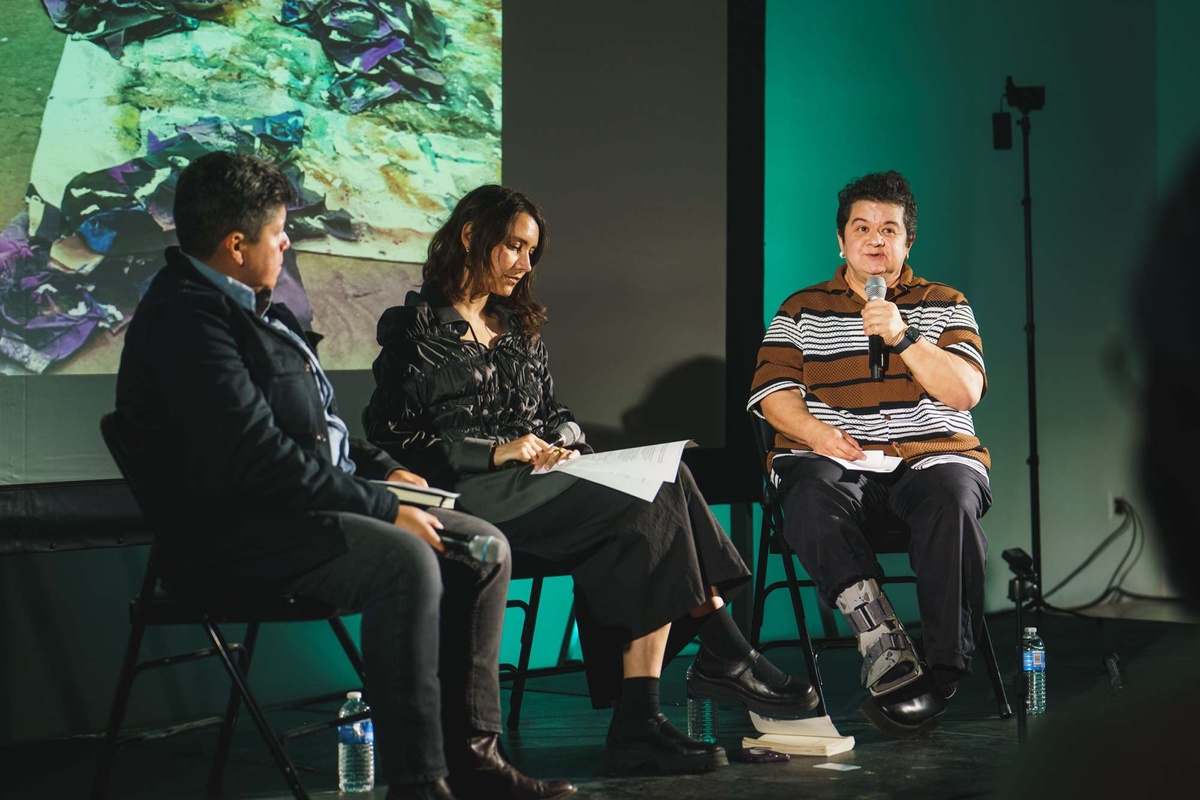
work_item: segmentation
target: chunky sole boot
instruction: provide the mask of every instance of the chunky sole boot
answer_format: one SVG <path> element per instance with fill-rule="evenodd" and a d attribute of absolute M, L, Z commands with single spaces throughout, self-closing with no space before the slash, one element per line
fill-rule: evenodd
<path fill-rule="evenodd" d="M 688 739 L 669 722 L 665 716 L 660 713 L 643 720 L 615 720 L 609 731 L 606 752 L 606 770 L 612 774 L 673 774 L 707 772 L 728 765 L 727 755 L 722 747 Z"/>
<path fill-rule="evenodd" d="M 689 696 L 702 699 L 734 701 L 742 703 L 750 710 L 764 716 L 781 715 L 800 715 L 818 706 L 819 698 L 811 685 L 787 676 L 781 685 L 772 686 L 759 679 L 754 673 L 754 667 L 764 656 L 753 649 L 739 662 L 722 662 L 705 653 L 703 648 L 693 664 L 688 683 Z"/>

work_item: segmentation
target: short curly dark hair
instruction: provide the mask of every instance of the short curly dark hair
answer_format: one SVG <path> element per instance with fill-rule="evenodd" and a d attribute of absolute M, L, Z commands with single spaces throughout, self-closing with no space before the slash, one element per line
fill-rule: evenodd
<path fill-rule="evenodd" d="M 907 242 L 910 246 L 915 237 L 917 229 L 917 204 L 908 181 L 903 175 L 895 171 L 886 171 L 866 175 L 855 179 L 838 192 L 837 231 L 839 235 L 843 235 L 853 204 L 860 200 L 899 205 L 903 208 Z"/>
<path fill-rule="evenodd" d="M 252 243 L 257 242 L 262 230 L 281 206 L 285 207 L 293 201 L 294 193 L 290 182 L 280 170 L 268 162 L 246 155 L 215 151 L 199 157 L 183 170 L 176 185 L 173 213 L 179 245 L 184 252 L 201 259 L 210 257 L 228 234 L 239 230 Z"/>

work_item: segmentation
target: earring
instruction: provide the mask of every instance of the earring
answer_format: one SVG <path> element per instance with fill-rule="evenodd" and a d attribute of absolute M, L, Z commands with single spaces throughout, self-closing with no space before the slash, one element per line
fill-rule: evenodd
<path fill-rule="evenodd" d="M 844 252 L 840 250 L 839 251 L 839 257 L 844 257 Z"/>

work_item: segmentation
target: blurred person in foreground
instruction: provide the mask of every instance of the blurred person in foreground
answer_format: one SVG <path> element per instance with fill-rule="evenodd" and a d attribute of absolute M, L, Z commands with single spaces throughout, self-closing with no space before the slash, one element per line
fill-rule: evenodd
<path fill-rule="evenodd" d="M 1124 688 L 1117 697 L 1097 688 L 1038 718 L 1019 757 L 997 780 L 993 795 L 1000 798 L 1057 798 L 1065 796 L 1105 798 L 1168 797 L 1185 794 L 1195 775 L 1195 725 L 1200 716 L 1200 692 L 1197 688 L 1196 665 L 1200 663 L 1200 638 L 1194 626 L 1200 619 L 1200 509 L 1195 497 L 1195 475 L 1172 454 L 1175 448 L 1200 440 L 1200 391 L 1195 375 L 1200 369 L 1200 354 L 1195 345 L 1192 302 L 1188 288 L 1197 283 L 1195 237 L 1200 228 L 1200 151 L 1199 147 L 1156 212 L 1132 279 L 1133 336 L 1122 344 L 1134 344 L 1142 382 L 1125 373 L 1118 388 L 1141 406 L 1140 481 L 1163 552 L 1163 566 L 1193 624 L 1170 632 L 1185 642 L 1165 659 L 1130 660 L 1124 664 Z"/>

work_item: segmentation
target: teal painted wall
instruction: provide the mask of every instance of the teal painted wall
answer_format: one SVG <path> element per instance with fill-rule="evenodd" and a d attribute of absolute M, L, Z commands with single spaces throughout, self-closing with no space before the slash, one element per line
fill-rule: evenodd
<path fill-rule="evenodd" d="M 1024 254 L 1020 132 L 1014 128 L 1014 150 L 995 151 L 991 141 L 991 114 L 998 110 L 1007 74 L 1019 85 L 1046 85 L 1046 108 L 1031 115 L 1031 185 L 1043 562 L 1047 589 L 1074 568 L 1119 522 L 1108 515 L 1109 496 L 1123 496 L 1145 511 L 1132 467 L 1137 418 L 1106 366 L 1106 354 L 1124 340 L 1123 297 L 1158 192 L 1200 127 L 1200 106 L 1195 102 L 1199 61 L 1189 31 L 1195 30 L 1196 4 L 1177 0 L 1154 3 L 1100 2 L 862 2 L 851 4 L 769 0 L 767 11 L 765 321 L 791 291 L 829 277 L 839 262 L 835 231 L 836 191 L 855 176 L 882 169 L 898 169 L 910 178 L 920 205 L 920 225 L 910 260 L 918 274 L 950 283 L 968 295 L 982 329 L 990 389 L 974 414 L 979 435 L 992 451 L 994 504 L 984 523 L 990 539 L 988 608 L 1004 607 L 1008 572 L 999 555 L 1007 547 L 1031 548 Z M 1090 601 L 1101 591 L 1124 549 L 1125 540 L 1051 600 L 1064 606 Z M 1153 540 L 1124 586 L 1148 594 L 1170 593 Z"/>
<path fill-rule="evenodd" d="M 1169 183 L 1188 154 L 1197 147 L 1197 134 L 1200 130 L 1200 58 L 1196 56 L 1195 32 L 1200 24 L 1200 4 L 1190 0 L 1158 0 L 1156 7 L 1156 37 L 1158 44 L 1156 52 L 1156 76 L 1158 172 L 1160 182 Z"/>

